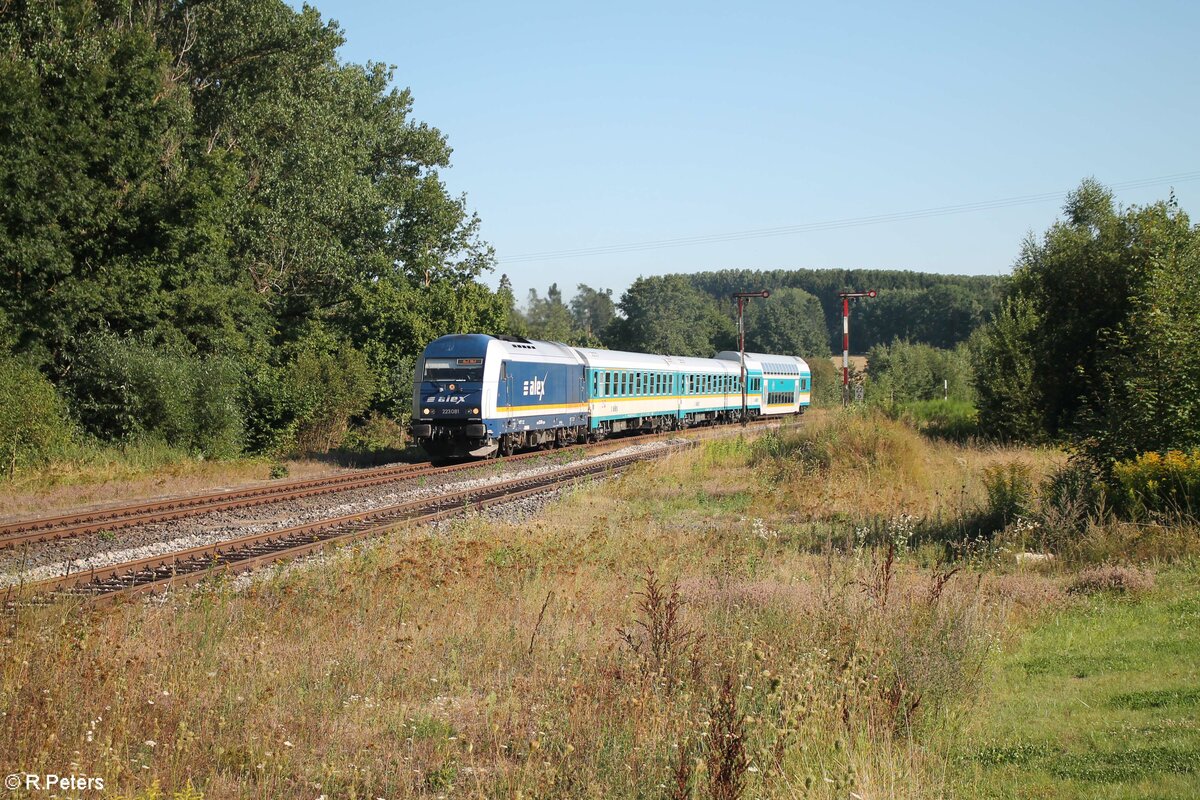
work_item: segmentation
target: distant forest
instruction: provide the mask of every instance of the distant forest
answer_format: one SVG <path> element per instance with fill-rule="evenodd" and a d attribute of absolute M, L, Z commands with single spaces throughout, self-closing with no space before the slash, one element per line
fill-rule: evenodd
<path fill-rule="evenodd" d="M 967 276 L 884 270 L 799 269 L 795 270 L 733 270 L 641 277 L 615 302 L 611 292 L 581 284 L 569 303 L 555 284 L 542 297 L 534 290 L 514 326 L 531 336 L 631 350 L 701 356 L 734 346 L 736 335 L 735 291 L 770 290 L 770 298 L 750 301 L 746 313 L 747 349 L 818 357 L 841 351 L 841 304 L 837 293 L 844 289 L 877 289 L 879 296 L 852 305 L 852 350 L 858 354 L 899 339 L 946 349 L 964 342 L 996 312 L 1002 293 L 1002 278 L 990 276 Z"/>

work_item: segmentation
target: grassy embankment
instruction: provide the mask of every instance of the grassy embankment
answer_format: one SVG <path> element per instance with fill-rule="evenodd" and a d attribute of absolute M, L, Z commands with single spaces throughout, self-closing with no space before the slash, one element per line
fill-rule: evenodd
<path fill-rule="evenodd" d="M 514 522 L 465 520 L 434 530 L 408 531 L 307 569 L 281 570 L 241 592 L 225 587 L 89 616 L 59 607 L 22 610 L 12 618 L 0 665 L 0 767 L 60 773 L 71 764 L 131 796 L 184 791 L 189 782 L 207 797 L 577 796 L 582 797 L 938 797 L 971 788 L 993 747 L 1019 746 L 1032 734 L 1004 718 L 1005 698 L 1025 691 L 1020 678 L 1000 688 L 991 677 L 997 652 L 1027 625 L 1111 601 L 1068 594 L 1074 563 L 1101 554 L 1112 537 L 1097 529 L 1053 566 L 1019 569 L 1004 548 L 1032 535 L 1019 520 L 995 543 L 948 549 L 946 543 L 997 517 L 997 476 L 1044 473 L 1057 460 L 1052 453 L 932 443 L 893 421 L 832 415 L 761 443 L 717 442 L 563 498 L 537 519 Z M 978 778 L 1003 794 L 1013 775 Z M 1142 536 L 1138 553 L 1155 555 L 1157 544 Z M 977 703 L 999 710 L 973 718 Z"/>

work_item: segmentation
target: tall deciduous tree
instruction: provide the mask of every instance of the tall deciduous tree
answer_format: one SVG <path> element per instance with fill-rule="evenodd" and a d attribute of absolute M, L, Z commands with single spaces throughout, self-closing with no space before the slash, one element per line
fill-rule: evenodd
<path fill-rule="evenodd" d="M 575 327 L 591 336 L 598 337 L 605 331 L 615 317 L 615 308 L 611 289 L 596 289 L 581 283 L 577 286 L 577 293 L 570 303 L 571 313 Z"/>
<path fill-rule="evenodd" d="M 1200 384 L 1200 359 L 1196 355 L 1196 337 L 1200 330 L 1200 308 L 1195 299 L 1200 234 L 1173 200 L 1118 211 L 1108 189 L 1089 179 L 1067 199 L 1064 216 L 1039 239 L 1027 240 L 1014 273 L 1004 312 L 975 342 L 982 423 L 996 433 L 1025 437 L 1040 435 L 1079 442 L 1102 467 L 1143 450 L 1200 445 L 1200 423 L 1195 396 Z"/>
<path fill-rule="evenodd" d="M 713 300 L 693 286 L 683 275 L 639 277 L 623 295 L 620 304 L 623 317 L 618 317 L 610 327 L 606 340 L 613 348 L 669 355 L 711 357 L 714 351 L 734 345 L 735 336 L 734 327 L 729 317 L 721 312 Z"/>
<path fill-rule="evenodd" d="M 773 291 L 767 299 L 752 299 L 745 311 L 745 321 L 747 349 L 760 352 L 797 355 L 811 357 L 827 357 L 830 353 L 821 306 L 815 297 L 801 289 L 785 288 Z"/>
<path fill-rule="evenodd" d="M 457 330 L 504 329 L 511 323 L 497 316 L 495 296 L 475 279 L 494 262 L 491 248 L 479 238 L 479 221 L 439 178 L 452 152 L 440 131 L 413 119 L 410 92 L 391 88 L 393 74 L 383 64 L 347 64 L 337 56 L 343 34 L 309 6 L 297 11 L 282 0 L 57 0 L 53 3 L 14 0 L 0 5 L 0 265 L 0 339 L 62 384 L 81 356 L 81 345 L 104 331 L 139 344 L 129 352 L 157 363 L 156 349 L 183 357 L 233 359 L 245 375 L 281 375 L 302 352 L 343 353 L 347 342 L 366 355 L 375 375 L 357 385 L 379 387 L 374 403 L 381 408 L 401 407 L 403 365 L 433 336 Z M 251 379 L 243 394 L 266 406 L 285 406 L 285 399 L 265 396 L 287 382 Z M 251 424 L 247 440 L 258 443 L 279 438 Z M 269 427 L 287 416 L 246 412 Z M 349 356 L 327 361 L 333 370 L 358 361 Z"/>

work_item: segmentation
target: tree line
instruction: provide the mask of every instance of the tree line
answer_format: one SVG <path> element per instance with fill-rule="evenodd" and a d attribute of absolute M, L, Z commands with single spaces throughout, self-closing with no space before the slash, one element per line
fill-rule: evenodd
<path fill-rule="evenodd" d="M 296 12 L 282 0 L 14 0 L 0 6 L 0 222 L 0 351 L 5 401 L 37 398 L 48 414 L 109 442 L 150 434 L 180 448 L 207 455 L 293 449 L 336 442 L 355 414 L 403 415 L 410 390 L 413 357 L 428 339 L 455 330 L 505 330 L 510 303 L 477 280 L 495 261 L 464 198 L 448 192 L 438 173 L 449 164 L 451 149 L 442 132 L 412 117 L 412 95 L 391 87 L 392 72 L 382 64 L 348 64 L 337 57 L 343 34 L 310 6 Z M 15 468 L 20 448 L 7 440 L 7 461 Z"/>
<path fill-rule="evenodd" d="M 569 303 L 556 283 L 544 295 L 531 291 L 523 310 L 513 309 L 514 326 L 531 336 L 575 344 L 681 355 L 707 356 L 716 351 L 736 347 L 735 291 L 768 289 L 771 297 L 751 300 L 744 310 L 748 350 L 789 353 L 815 358 L 841 351 L 842 327 L 839 291 L 845 288 L 879 288 L 879 297 L 854 305 L 852 346 L 857 354 L 900 340 L 946 349 L 962 344 L 991 316 L 998 305 L 1002 285 L 999 278 L 959 276 L 900 271 L 803 269 L 766 271 L 736 270 L 640 277 L 614 302 L 612 291 L 580 284 Z"/>

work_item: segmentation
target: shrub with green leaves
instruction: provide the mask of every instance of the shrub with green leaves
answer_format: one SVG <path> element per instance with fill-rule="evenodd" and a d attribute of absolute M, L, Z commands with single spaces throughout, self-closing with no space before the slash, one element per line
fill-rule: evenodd
<path fill-rule="evenodd" d="M 1189 452 L 1172 450 L 1162 454 L 1154 452 L 1145 453 L 1131 460 L 1118 462 L 1114 467 L 1113 473 L 1118 489 L 1116 498 L 1123 511 L 1135 517 L 1155 515 L 1195 518 L 1200 515 L 1200 448 Z"/>
<path fill-rule="evenodd" d="M 1030 516 L 1033 500 L 1033 483 L 1029 466 L 1019 461 L 987 467 L 984 471 L 984 482 L 988 500 L 981 522 L 991 531 L 999 531 L 1019 518 Z"/>
<path fill-rule="evenodd" d="M 251 451 L 282 455 L 299 452 L 324 452 L 342 445 L 349 430 L 351 421 L 366 410 L 374 396 L 376 384 L 365 356 L 347 343 L 331 341 L 317 332 L 305 338 L 281 367 L 262 366 L 249 371 L 243 386 L 243 401 L 247 410 L 247 446 Z"/>
<path fill-rule="evenodd" d="M 868 356 L 869 383 L 867 391 L 872 401 L 888 406 L 949 398 L 969 405 L 974 401 L 973 374 L 967 349 L 964 345 L 950 351 L 925 344 L 897 340 L 888 345 L 877 345 L 870 350 Z"/>
<path fill-rule="evenodd" d="M 68 379 L 73 391 L 76 411 L 85 429 L 103 439 L 129 440 L 143 436 L 157 437 L 174 447 L 190 450 L 211 457 L 231 457 L 242 451 L 242 415 L 237 398 L 239 371 L 233 363 L 217 357 L 203 358 L 152 345 L 142 340 L 102 335 L 89 339 L 81 347 Z"/>
<path fill-rule="evenodd" d="M 68 418 L 65 405 L 52 384 L 36 369 L 11 358 L 0 358 L 0 463 L 0 472 L 11 478 L 20 470 L 45 463 L 69 444 L 72 437 L 72 426 Z"/>

